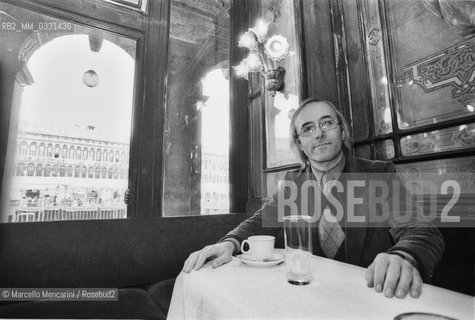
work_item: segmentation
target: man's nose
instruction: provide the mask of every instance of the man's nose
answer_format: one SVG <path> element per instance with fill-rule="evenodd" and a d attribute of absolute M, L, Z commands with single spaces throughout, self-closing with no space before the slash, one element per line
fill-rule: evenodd
<path fill-rule="evenodd" d="M 324 137 L 325 133 L 320 127 L 321 126 L 316 126 L 315 131 L 315 138 L 320 138 Z"/>

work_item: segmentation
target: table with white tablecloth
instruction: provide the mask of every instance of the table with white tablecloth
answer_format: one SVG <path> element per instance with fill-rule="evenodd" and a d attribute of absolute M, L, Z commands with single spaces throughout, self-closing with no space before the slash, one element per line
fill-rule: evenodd
<path fill-rule="evenodd" d="M 474 297 L 430 285 L 423 284 L 421 296 L 417 299 L 409 296 L 403 299 L 387 298 L 366 285 L 365 276 L 366 269 L 329 259 L 312 256 L 313 280 L 309 286 L 298 286 L 289 284 L 286 279 L 286 268 L 285 263 L 269 268 L 256 268 L 244 264 L 236 257 L 229 263 L 215 269 L 208 265 L 200 270 L 189 273 L 181 273 L 177 278 L 168 315 L 168 319 L 307 319 L 393 319 L 399 314 L 413 312 L 423 312 L 439 314 L 457 319 L 474 319 Z"/>

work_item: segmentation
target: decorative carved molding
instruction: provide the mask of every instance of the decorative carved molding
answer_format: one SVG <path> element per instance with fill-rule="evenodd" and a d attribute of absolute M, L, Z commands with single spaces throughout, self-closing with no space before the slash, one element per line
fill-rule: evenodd
<path fill-rule="evenodd" d="M 456 45 L 409 65 L 403 67 L 401 72 L 397 77 L 397 85 L 401 86 L 412 82 L 418 85 L 426 92 L 434 91 L 444 87 L 452 87 L 452 97 L 462 102 L 468 101 L 475 96 L 475 38 Z"/>
<path fill-rule="evenodd" d="M 217 8 L 221 9 L 225 11 L 228 17 L 229 17 L 230 13 L 231 5 L 231 0 L 214 0 Z"/>
<path fill-rule="evenodd" d="M 44 43 L 42 39 L 44 37 L 43 33 L 37 32 L 32 32 L 25 40 L 22 45 L 19 52 L 18 59 L 18 60 L 23 62 L 27 62 L 33 53 Z"/>
<path fill-rule="evenodd" d="M 137 193 L 136 188 L 132 188 L 134 187 L 127 189 L 124 194 L 124 201 L 127 206 L 129 206 L 135 204 L 136 202 Z"/>
<path fill-rule="evenodd" d="M 368 36 L 368 43 L 373 46 L 376 46 L 380 40 L 381 36 L 381 32 L 379 28 L 375 27 L 373 27 L 370 32 Z"/>
<path fill-rule="evenodd" d="M 435 15 L 444 19 L 449 26 L 457 33 L 465 37 L 471 37 L 475 35 L 475 2 L 472 0 L 422 0 L 426 7 Z"/>

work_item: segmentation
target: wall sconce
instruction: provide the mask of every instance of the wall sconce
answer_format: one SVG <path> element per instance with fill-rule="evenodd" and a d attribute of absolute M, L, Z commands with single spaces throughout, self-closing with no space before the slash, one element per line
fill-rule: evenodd
<path fill-rule="evenodd" d="M 250 29 L 242 35 L 237 46 L 249 48 L 249 55 L 237 66 L 233 66 L 236 75 L 243 77 L 248 80 L 248 72 L 260 72 L 265 81 L 267 90 L 269 91 L 270 95 L 274 97 L 277 91 L 281 91 L 284 87 L 285 69 L 278 63 L 294 53 L 290 51 L 290 46 L 286 38 L 281 35 L 274 35 L 268 39 L 268 30 L 269 24 L 259 19 L 256 26 Z"/>

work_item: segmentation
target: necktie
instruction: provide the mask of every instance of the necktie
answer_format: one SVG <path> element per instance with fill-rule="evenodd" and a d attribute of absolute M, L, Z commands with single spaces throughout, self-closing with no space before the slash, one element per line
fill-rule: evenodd
<path fill-rule="evenodd" d="M 318 230 L 319 235 L 320 245 L 323 251 L 327 257 L 333 259 L 338 251 L 345 238 L 345 234 L 343 230 L 336 219 L 328 206 L 324 210 L 320 219 Z M 323 175 L 321 181 L 323 185 L 323 194 L 325 197 L 329 194 L 331 185 L 332 178 L 328 175 Z"/>

